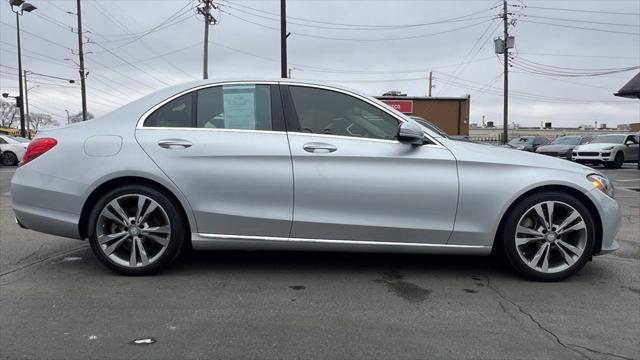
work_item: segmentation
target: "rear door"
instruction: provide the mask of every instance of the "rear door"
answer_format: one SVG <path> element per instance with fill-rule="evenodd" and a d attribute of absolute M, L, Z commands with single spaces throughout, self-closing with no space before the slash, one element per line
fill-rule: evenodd
<path fill-rule="evenodd" d="M 293 179 L 290 156 L 278 86 L 269 84 L 239 83 L 227 83 L 222 85 L 204 87 L 178 95 L 153 109 L 139 123 L 136 132 L 137 141 L 162 170 L 181 190 L 189 201 L 197 223 L 197 232 L 209 234 L 268 236 L 285 237 L 289 235 L 292 218 L 293 194 Z"/>
<path fill-rule="evenodd" d="M 446 244 L 453 227 L 458 197 L 458 183 L 456 162 L 452 154 L 440 144 L 414 146 L 398 142 L 396 138 L 399 120 L 364 98 L 330 89 L 292 84 L 283 88 L 294 174 L 294 217 L 291 238 L 412 243 Z"/>

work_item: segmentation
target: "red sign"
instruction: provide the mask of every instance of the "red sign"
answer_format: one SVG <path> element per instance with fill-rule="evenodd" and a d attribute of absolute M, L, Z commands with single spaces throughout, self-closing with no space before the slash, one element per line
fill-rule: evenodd
<path fill-rule="evenodd" d="M 413 111 L 413 101 L 411 100 L 381 100 L 385 103 L 396 110 L 397 110 L 403 113 L 412 113 Z"/>

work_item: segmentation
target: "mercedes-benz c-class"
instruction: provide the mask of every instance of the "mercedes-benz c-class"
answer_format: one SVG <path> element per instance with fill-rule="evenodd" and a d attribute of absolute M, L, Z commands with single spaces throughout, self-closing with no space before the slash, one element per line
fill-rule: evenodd
<path fill-rule="evenodd" d="M 185 249 L 204 249 L 362 251 L 484 255 L 499 252 L 520 275 L 537 280 L 560 280 L 578 271 L 594 256 L 615 250 L 620 214 L 611 183 L 603 174 L 585 166 L 536 154 L 458 140 L 424 126 L 371 97 L 338 87 L 281 79 L 270 81 L 202 81 L 175 86 L 150 94 L 97 119 L 44 131 L 30 143 L 10 186 L 17 223 L 31 230 L 88 241 L 97 258 L 106 266 L 122 274 L 137 275 L 153 273 L 171 264 Z"/>

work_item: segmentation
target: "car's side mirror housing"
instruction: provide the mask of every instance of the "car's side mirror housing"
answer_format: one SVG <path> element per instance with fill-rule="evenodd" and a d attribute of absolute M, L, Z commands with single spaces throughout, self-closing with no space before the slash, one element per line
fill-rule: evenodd
<path fill-rule="evenodd" d="M 424 134 L 424 130 L 421 126 L 416 123 L 411 121 L 406 121 L 408 122 L 403 122 L 399 125 L 397 139 L 399 142 L 404 143 L 415 145 L 421 145 L 425 144 L 426 139 Z"/>
<path fill-rule="evenodd" d="M 627 146 L 632 145 L 635 143 L 631 140 L 629 140 L 625 142 L 626 147 Z"/>

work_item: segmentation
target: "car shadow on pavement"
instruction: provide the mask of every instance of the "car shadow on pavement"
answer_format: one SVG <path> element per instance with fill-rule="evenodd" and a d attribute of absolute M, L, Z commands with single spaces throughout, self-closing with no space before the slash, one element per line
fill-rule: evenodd
<path fill-rule="evenodd" d="M 385 253 L 323 252 L 280 251 L 201 251 L 190 253 L 179 260 L 162 274 L 204 273 L 209 272 L 226 271 L 288 273 L 323 273 L 327 274 L 338 273 L 385 273 L 392 269 L 401 269 L 405 271 L 431 273 L 446 273 L 450 275 L 462 275 L 491 273 L 509 277 L 516 277 L 497 256 L 464 256 Z"/>

